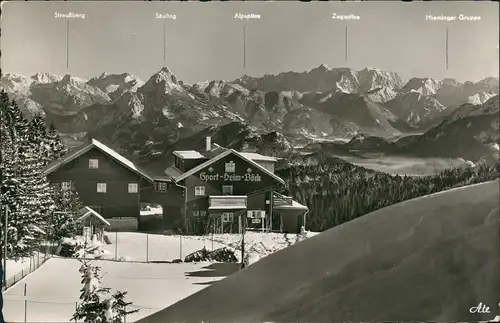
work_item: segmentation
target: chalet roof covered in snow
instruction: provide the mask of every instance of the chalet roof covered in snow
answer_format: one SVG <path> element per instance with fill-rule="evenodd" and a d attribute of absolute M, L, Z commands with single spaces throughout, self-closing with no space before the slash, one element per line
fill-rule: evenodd
<path fill-rule="evenodd" d="M 307 211 L 309 210 L 307 206 L 303 205 L 289 197 L 279 193 L 275 192 L 274 193 L 274 197 L 275 201 L 278 199 L 283 199 L 290 202 L 277 205 L 273 203 L 274 204 L 273 208 L 277 210 L 298 210 Z"/>
<path fill-rule="evenodd" d="M 194 150 L 186 150 L 184 151 L 174 151 L 173 154 L 174 155 L 183 159 L 200 159 L 207 158 L 199 152 Z"/>
<path fill-rule="evenodd" d="M 268 170 L 256 162 L 246 157 L 240 153 L 232 149 L 228 149 L 223 152 L 201 164 L 197 166 L 177 177 L 174 180 L 178 182 L 198 172 L 219 160 L 231 154 L 233 154 L 242 159 L 254 167 L 273 178 L 281 184 L 285 185 L 285 181 L 281 178 L 272 172 Z"/>
<path fill-rule="evenodd" d="M 172 154 L 183 159 L 204 159 L 216 156 L 218 154 L 223 152 L 228 149 L 220 146 L 216 146 L 215 148 L 208 152 L 204 152 L 202 153 L 194 150 L 178 151 L 174 151 Z M 258 161 L 263 161 L 276 162 L 279 160 L 274 157 L 262 155 L 257 153 L 249 152 L 238 152 L 243 156 L 251 160 Z"/>
<path fill-rule="evenodd" d="M 278 160 L 277 158 L 269 156 L 262 155 L 257 153 L 245 152 L 238 152 L 242 155 L 251 160 L 258 161 L 264 161 L 277 162 Z"/>
<path fill-rule="evenodd" d="M 137 174 L 152 182 L 154 181 L 152 177 L 144 170 L 140 168 L 131 161 L 109 147 L 95 139 L 92 140 L 84 144 L 77 148 L 73 151 L 67 154 L 61 158 L 49 164 L 44 170 L 44 174 L 47 175 L 53 172 L 58 169 L 62 166 L 68 163 L 81 156 L 92 149 L 95 148 L 102 152 L 116 161 L 125 167 Z"/>
<path fill-rule="evenodd" d="M 274 206 L 274 209 L 279 210 L 304 210 L 304 211 L 308 210 L 308 207 L 299 203 L 298 201 L 292 200 L 292 204 L 290 205 L 286 205 Z"/>
<path fill-rule="evenodd" d="M 170 178 L 168 179 L 173 179 L 182 175 L 184 173 L 178 169 L 178 168 L 173 165 L 172 165 L 165 169 L 165 174 Z"/>
<path fill-rule="evenodd" d="M 87 206 L 86 206 L 84 207 L 78 211 L 78 221 L 82 221 L 91 216 L 93 216 L 99 220 L 103 223 L 109 226 L 111 224 L 98 213 L 94 210 L 91 208 Z"/>
<path fill-rule="evenodd" d="M 221 146 L 216 143 L 210 142 L 210 150 L 206 151 L 188 150 L 182 150 L 174 151 L 173 155 L 183 159 L 203 159 L 212 158 L 230 149 Z M 279 160 L 274 157 L 262 155 L 262 154 L 251 152 L 238 152 L 243 156 L 244 156 L 248 159 L 256 161 L 263 161 L 276 162 Z"/>

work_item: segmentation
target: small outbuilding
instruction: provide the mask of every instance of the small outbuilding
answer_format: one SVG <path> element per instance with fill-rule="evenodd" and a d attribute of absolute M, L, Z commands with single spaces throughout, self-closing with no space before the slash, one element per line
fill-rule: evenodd
<path fill-rule="evenodd" d="M 98 240 L 102 242 L 104 235 L 104 231 L 106 227 L 110 227 L 111 224 L 101 215 L 91 208 L 86 206 L 79 210 L 77 217 L 77 221 L 81 223 L 83 228 L 82 231 L 82 236 L 90 240 L 91 240 L 95 233 Z"/>

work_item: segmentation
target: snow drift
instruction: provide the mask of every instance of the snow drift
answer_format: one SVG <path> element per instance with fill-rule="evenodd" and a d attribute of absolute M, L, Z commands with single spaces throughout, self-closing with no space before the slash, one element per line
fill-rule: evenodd
<path fill-rule="evenodd" d="M 260 260 L 256 263 L 161 311 L 138 321 L 142 323 L 185 322 L 297 322 L 426 321 L 457 321 L 466 322 L 491 320 L 495 314 L 470 313 L 469 308 L 478 304 L 497 304 L 500 289 L 498 247 L 499 180 L 431 195 L 390 206 L 331 229 Z"/>

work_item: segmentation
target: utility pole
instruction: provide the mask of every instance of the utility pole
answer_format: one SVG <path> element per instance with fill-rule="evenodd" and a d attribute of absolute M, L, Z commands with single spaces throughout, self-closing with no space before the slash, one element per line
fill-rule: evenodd
<path fill-rule="evenodd" d="M 5 214 L 4 233 L 4 243 L 3 262 L 3 285 L 6 289 L 7 283 L 6 271 L 7 263 L 7 248 L 8 236 L 7 238 L 8 230 L 8 218 L 9 210 L 8 205 L 5 205 Z"/>
<path fill-rule="evenodd" d="M 274 207 L 273 209 L 274 199 L 274 191 L 273 189 L 270 193 L 270 197 L 269 199 L 270 203 L 269 216 L 270 221 L 269 226 L 269 232 L 272 232 L 273 228 L 273 213 Z"/>
<path fill-rule="evenodd" d="M 246 212 L 243 212 L 241 216 L 242 218 L 243 216 L 242 234 L 241 253 L 241 269 L 245 268 L 244 267 L 245 248 L 245 241 L 246 223 L 247 219 L 246 216 Z"/>

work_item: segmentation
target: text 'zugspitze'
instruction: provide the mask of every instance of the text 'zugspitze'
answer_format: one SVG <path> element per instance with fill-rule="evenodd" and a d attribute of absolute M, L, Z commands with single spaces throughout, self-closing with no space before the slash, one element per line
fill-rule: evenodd
<path fill-rule="evenodd" d="M 332 19 L 341 20 L 360 20 L 360 16 L 353 14 L 344 14 L 332 13 Z"/>

